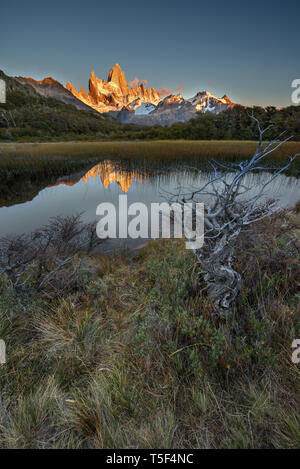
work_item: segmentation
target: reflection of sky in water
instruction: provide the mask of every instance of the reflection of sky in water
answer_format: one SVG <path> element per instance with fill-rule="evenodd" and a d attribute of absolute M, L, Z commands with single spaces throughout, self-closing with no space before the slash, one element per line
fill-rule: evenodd
<path fill-rule="evenodd" d="M 47 223 L 49 218 L 59 215 L 66 215 L 83 212 L 83 220 L 88 221 L 99 219 L 96 215 L 96 207 L 102 202 L 113 202 L 118 208 L 118 196 L 125 193 L 119 187 L 117 182 L 112 182 L 105 189 L 99 174 L 95 177 L 89 177 L 86 183 L 82 180 L 72 186 L 62 184 L 44 189 L 31 201 L 13 206 L 0 208 L 0 235 L 15 234 L 32 231 Z M 159 202 L 165 200 L 161 192 L 166 191 L 175 192 L 179 184 L 186 189 L 204 182 L 203 174 L 197 175 L 178 169 L 176 175 L 174 172 L 142 180 L 138 182 L 133 179 L 127 193 L 129 205 L 134 202 L 144 202 L 149 208 L 151 202 Z M 266 194 L 268 198 L 279 198 L 281 207 L 293 206 L 300 198 L 300 180 L 281 175 L 267 187 Z M 258 191 L 260 184 L 271 176 L 266 174 L 249 174 L 245 183 L 255 188 L 249 194 L 253 194 Z"/>

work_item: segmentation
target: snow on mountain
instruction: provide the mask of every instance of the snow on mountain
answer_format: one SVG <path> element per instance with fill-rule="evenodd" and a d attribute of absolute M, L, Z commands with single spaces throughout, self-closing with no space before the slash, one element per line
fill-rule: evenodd
<path fill-rule="evenodd" d="M 203 113 L 210 112 L 216 114 L 234 106 L 234 105 L 225 94 L 221 99 L 206 91 L 202 91 L 197 93 L 194 97 L 187 100 L 183 98 L 181 94 L 174 95 L 172 94 L 167 96 L 156 105 L 152 103 L 144 103 L 141 99 L 137 98 L 128 105 L 123 107 L 121 111 L 110 114 L 122 123 L 134 123 L 144 125 L 170 125 L 176 122 L 185 122 L 195 117 L 199 111 Z"/>
<path fill-rule="evenodd" d="M 131 102 L 138 99 L 140 103 L 149 103 L 156 106 L 162 99 L 154 88 L 146 88 L 143 82 L 138 85 L 138 86 L 130 88 L 127 83 L 125 75 L 118 63 L 110 70 L 107 81 L 100 79 L 96 76 L 94 71 L 91 72 L 89 83 L 89 91 L 87 94 L 83 89 L 79 92 L 74 88 L 70 82 L 66 85 L 67 89 L 73 93 L 78 98 L 101 113 L 105 112 L 122 110 L 123 107 L 127 107 Z"/>
<path fill-rule="evenodd" d="M 174 95 L 172 94 L 170 95 L 165 97 L 161 103 L 165 105 L 168 104 L 177 103 L 181 103 L 185 101 L 181 94 Z"/>
<path fill-rule="evenodd" d="M 127 82 L 125 75 L 118 63 L 108 73 L 107 81 L 96 77 L 94 70 L 90 76 L 88 93 L 83 87 L 78 92 L 69 81 L 65 87 L 51 78 L 40 81 L 29 79 L 19 78 L 20 82 L 25 80 L 31 83 L 40 94 L 47 94 L 63 101 L 68 102 L 87 110 L 91 108 L 100 113 L 110 113 L 115 118 L 123 122 L 130 122 L 148 125 L 169 125 L 174 122 L 184 122 L 196 116 L 197 112 L 210 112 L 216 114 L 236 105 L 225 95 L 220 99 L 208 91 L 200 91 L 193 97 L 185 100 L 181 94 L 170 94 L 162 99 L 157 90 L 153 88 L 146 88 L 144 83 L 135 82 L 136 86 L 130 87 Z"/>
<path fill-rule="evenodd" d="M 203 91 L 197 93 L 194 97 L 187 100 L 189 102 L 195 107 L 197 111 L 206 112 L 211 112 L 218 113 L 223 111 L 227 109 L 227 107 L 233 104 L 225 95 L 221 98 L 219 98 L 207 91 Z"/>
<path fill-rule="evenodd" d="M 135 115 L 146 115 L 150 113 L 156 109 L 156 106 L 151 103 L 142 103 L 134 109 L 135 111 Z"/>

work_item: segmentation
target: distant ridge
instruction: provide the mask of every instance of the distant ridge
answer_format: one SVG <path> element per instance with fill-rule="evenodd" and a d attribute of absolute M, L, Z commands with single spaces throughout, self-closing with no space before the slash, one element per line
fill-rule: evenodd
<path fill-rule="evenodd" d="M 153 88 L 146 88 L 144 83 L 140 83 L 135 87 L 129 87 L 125 75 L 119 64 L 115 64 L 109 72 L 107 81 L 97 78 L 94 71 L 91 72 L 89 83 L 89 89 L 88 94 L 83 88 L 78 92 L 69 81 L 66 87 L 75 97 L 96 110 L 101 113 L 107 113 L 122 122 L 127 122 L 151 125 L 159 124 L 162 125 L 169 125 L 175 122 L 184 122 L 194 117 L 197 112 L 207 112 L 218 113 L 236 105 L 225 95 L 221 98 L 216 97 L 207 91 L 198 92 L 192 99 L 185 100 L 180 93 L 176 95 L 172 94 L 164 98 L 161 97 L 158 91 Z"/>
<path fill-rule="evenodd" d="M 91 111 L 95 112 L 93 109 L 75 96 L 69 91 L 60 83 L 56 80 L 51 77 L 48 77 L 42 80 L 38 81 L 31 78 L 27 78 L 19 76 L 15 78 L 19 83 L 24 84 L 28 84 L 32 86 L 37 93 L 44 97 L 56 99 L 66 104 L 75 106 L 78 110 Z"/>
<path fill-rule="evenodd" d="M 162 100 L 158 92 L 153 88 L 146 88 L 143 82 L 137 85 L 139 86 L 129 88 L 128 84 L 124 73 L 118 63 L 109 72 L 107 81 L 97 78 L 94 71 L 91 72 L 89 82 L 89 90 L 87 94 L 83 88 L 78 92 L 69 81 L 66 86 L 66 87 L 72 94 L 85 103 L 101 113 L 105 112 L 122 110 L 124 108 L 132 109 L 137 106 L 137 99 L 139 100 L 138 105 L 145 103 L 150 103 L 156 105 Z"/>
<path fill-rule="evenodd" d="M 196 116 L 197 112 L 217 114 L 235 106 L 225 93 L 222 98 L 218 98 L 208 91 L 200 91 L 193 97 L 185 100 L 181 94 L 171 94 L 162 98 L 157 90 L 150 87 L 146 87 L 144 82 L 140 83 L 136 80 L 135 86 L 130 87 L 119 64 L 116 64 L 110 69 L 107 80 L 96 77 L 94 69 L 91 71 L 87 93 L 83 87 L 78 91 L 70 81 L 64 86 L 51 76 L 39 81 L 32 78 L 15 77 L 21 83 L 29 83 L 41 96 L 55 98 L 65 103 L 74 105 L 77 109 L 89 111 L 93 110 L 113 118 L 123 123 L 134 123 L 144 125 L 170 125 L 175 122 L 185 122 Z"/>

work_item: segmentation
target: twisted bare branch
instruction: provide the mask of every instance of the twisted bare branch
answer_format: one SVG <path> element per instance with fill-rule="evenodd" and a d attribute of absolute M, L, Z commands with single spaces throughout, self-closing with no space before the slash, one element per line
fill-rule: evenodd
<path fill-rule="evenodd" d="M 205 239 L 204 246 L 194 251 L 203 273 L 209 295 L 216 304 L 224 310 L 229 309 L 240 292 L 242 281 L 241 275 L 233 269 L 234 256 L 236 240 L 242 230 L 246 230 L 249 225 L 265 218 L 276 212 L 279 208 L 278 202 L 266 199 L 266 189 L 280 174 L 288 169 L 298 155 L 291 156 L 286 164 L 279 169 L 263 164 L 271 154 L 293 137 L 281 138 L 283 134 L 264 145 L 263 138 L 266 131 L 270 129 L 272 125 L 265 128 L 261 127 L 259 120 L 253 114 L 249 116 L 257 123 L 259 134 L 259 141 L 256 149 L 251 159 L 230 165 L 213 160 L 210 164 L 211 168 L 211 177 L 201 187 L 180 193 L 181 202 L 193 201 L 193 203 L 202 202 L 204 197 L 210 195 L 210 204 L 206 205 L 204 217 Z M 252 172 L 263 172 L 272 173 L 262 185 L 258 193 L 247 198 L 253 187 L 247 183 L 246 177 Z M 171 194 L 171 200 L 179 199 L 179 194 Z"/>

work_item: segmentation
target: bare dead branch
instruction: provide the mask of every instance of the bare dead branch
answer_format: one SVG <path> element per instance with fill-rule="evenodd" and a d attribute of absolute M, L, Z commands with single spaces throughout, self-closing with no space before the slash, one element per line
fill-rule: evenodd
<path fill-rule="evenodd" d="M 233 268 L 236 241 L 241 232 L 247 230 L 249 225 L 268 217 L 280 208 L 276 200 L 266 200 L 265 193 L 266 188 L 284 171 L 288 169 L 298 155 L 291 156 L 286 164 L 279 169 L 261 165 L 262 161 L 266 161 L 271 153 L 275 151 L 292 137 L 281 139 L 282 135 L 271 141 L 264 146 L 263 141 L 263 136 L 270 126 L 263 128 L 257 118 L 253 114 L 249 116 L 257 123 L 259 134 L 259 141 L 256 149 L 251 159 L 230 165 L 215 161 L 211 161 L 211 177 L 199 188 L 181 192 L 181 202 L 203 202 L 202 197 L 209 195 L 211 200 L 209 205 L 205 207 L 204 219 L 205 237 L 204 246 L 200 249 L 195 250 L 196 259 L 201 267 L 209 296 L 221 310 L 228 311 L 240 292 L 243 277 Z M 271 176 L 264 181 L 258 193 L 247 199 L 246 195 L 253 189 L 247 182 L 246 178 L 251 172 L 274 171 Z M 171 200 L 179 199 L 179 194 L 171 194 Z"/>

